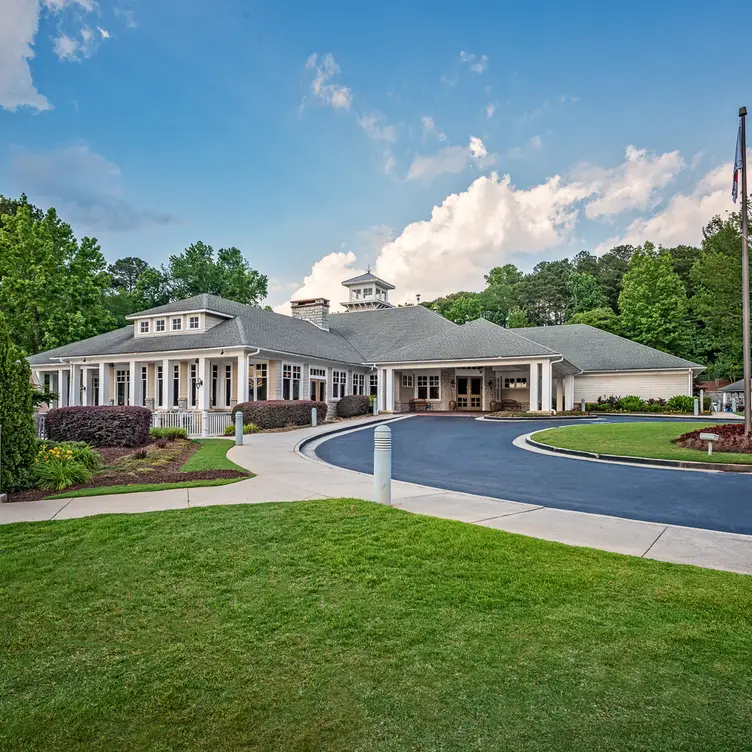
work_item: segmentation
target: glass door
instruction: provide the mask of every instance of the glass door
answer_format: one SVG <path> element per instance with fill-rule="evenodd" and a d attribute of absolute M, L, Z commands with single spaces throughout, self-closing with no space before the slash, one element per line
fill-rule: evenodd
<path fill-rule="evenodd" d="M 456 398 L 458 410 L 482 410 L 482 378 L 473 376 L 458 376 L 456 379 Z"/>

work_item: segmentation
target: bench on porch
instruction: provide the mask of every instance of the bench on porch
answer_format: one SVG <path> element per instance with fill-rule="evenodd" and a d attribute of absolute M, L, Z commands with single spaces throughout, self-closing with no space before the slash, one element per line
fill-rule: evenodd
<path fill-rule="evenodd" d="M 501 410 L 507 412 L 526 412 L 529 408 L 529 404 L 520 402 L 516 400 L 508 399 L 503 399 L 501 402 Z"/>
<path fill-rule="evenodd" d="M 414 398 L 409 400 L 408 406 L 410 412 L 414 412 L 429 411 L 433 408 L 429 400 L 420 398 Z"/>

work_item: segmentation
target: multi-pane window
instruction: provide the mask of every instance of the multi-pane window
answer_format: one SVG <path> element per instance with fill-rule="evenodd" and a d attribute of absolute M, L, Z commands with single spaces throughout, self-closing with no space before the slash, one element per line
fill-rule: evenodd
<path fill-rule="evenodd" d="M 373 288 L 364 288 L 363 291 L 363 297 L 364 299 L 373 297 Z"/>
<path fill-rule="evenodd" d="M 115 401 L 118 406 L 128 405 L 129 395 L 130 373 L 128 369 L 116 370 L 116 378 Z"/>
<path fill-rule="evenodd" d="M 182 329 L 182 318 L 180 317 L 175 317 L 177 318 L 173 318 L 171 323 L 171 327 L 173 331 L 178 331 Z"/>
<path fill-rule="evenodd" d="M 166 323 L 164 319 L 158 319 L 155 323 L 155 330 L 158 332 L 164 332 L 165 330 L 165 325 Z"/>
<path fill-rule="evenodd" d="M 229 407 L 231 403 L 232 377 L 232 366 L 228 364 L 225 367 L 225 406 Z"/>
<path fill-rule="evenodd" d="M 173 393 L 172 406 L 176 408 L 179 404 L 180 382 L 180 365 L 176 363 L 173 367 Z"/>
<path fill-rule="evenodd" d="M 402 374 L 402 387 L 409 388 L 413 388 L 413 374 Z"/>
<path fill-rule="evenodd" d="M 267 400 L 268 390 L 268 363 L 251 363 L 249 371 L 249 394 L 251 399 L 259 401 L 263 401 Z"/>
<path fill-rule="evenodd" d="M 199 316 L 195 315 L 197 316 L 190 316 L 189 319 L 189 324 L 188 328 L 191 329 L 199 329 Z"/>
<path fill-rule="evenodd" d="M 419 375 L 417 378 L 417 395 L 419 399 L 440 400 L 440 380 L 438 375 Z"/>
<path fill-rule="evenodd" d="M 147 375 L 148 373 L 147 366 L 141 366 L 141 405 L 144 406 L 146 405 L 147 391 Z"/>
<path fill-rule="evenodd" d="M 99 374 L 92 374 L 91 379 L 92 399 L 91 404 L 96 405 L 100 405 L 100 397 L 99 378 Z"/>
<path fill-rule="evenodd" d="M 190 406 L 195 407 L 197 403 L 197 391 L 198 387 L 197 382 L 197 368 L 196 364 L 190 364 Z"/>
<path fill-rule="evenodd" d="M 342 371 L 332 370 L 332 397 L 335 399 L 345 396 L 347 376 L 346 371 Z"/>
<path fill-rule="evenodd" d="M 365 375 L 356 373 L 353 375 L 352 394 L 357 395 L 363 395 L 365 392 Z"/>
<path fill-rule="evenodd" d="M 369 379 L 369 395 L 378 395 L 378 374 L 370 374 Z"/>
<path fill-rule="evenodd" d="M 164 395 L 164 371 L 162 365 L 158 365 L 156 369 L 157 379 L 157 402 L 160 407 L 164 405 L 163 397 Z"/>
<path fill-rule="evenodd" d="M 149 320 L 142 320 L 140 323 L 140 333 L 149 333 L 150 329 L 150 324 Z"/>
<path fill-rule="evenodd" d="M 300 400 L 301 366 L 288 364 L 283 364 L 283 400 Z"/>
<path fill-rule="evenodd" d="M 217 400 L 219 384 L 219 368 L 216 364 L 212 366 L 212 379 L 211 383 L 210 406 L 214 408 L 217 404 Z"/>
<path fill-rule="evenodd" d="M 359 289 L 353 289 L 352 291 L 353 299 L 357 300 L 360 299 L 361 295 L 361 290 Z"/>
<path fill-rule="evenodd" d="M 326 378 L 326 369 L 322 368 L 310 367 L 310 374 L 311 378 Z"/>

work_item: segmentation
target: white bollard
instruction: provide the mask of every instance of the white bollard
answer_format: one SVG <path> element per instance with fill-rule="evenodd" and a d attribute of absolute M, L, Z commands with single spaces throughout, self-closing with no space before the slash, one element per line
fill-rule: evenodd
<path fill-rule="evenodd" d="M 202 437 L 208 437 L 209 433 L 209 422 L 208 411 L 204 410 L 201 416 L 201 433 Z"/>
<path fill-rule="evenodd" d="M 700 414 L 702 414 L 705 412 L 704 409 L 704 390 L 700 388 L 700 397 L 699 395 L 700 403 Z"/>
<path fill-rule="evenodd" d="M 373 410 L 372 408 L 373 415 L 378 415 L 379 413 L 378 402 L 378 398 L 377 398 L 373 400 Z"/>
<path fill-rule="evenodd" d="M 696 396 L 694 399 L 694 406 L 693 404 L 694 410 L 694 416 L 698 416 L 700 414 L 699 401 L 699 400 Z"/>
<path fill-rule="evenodd" d="M 391 429 L 385 425 L 380 425 L 374 431 L 374 501 L 386 505 L 391 505 L 392 444 L 391 437 Z"/>
<path fill-rule="evenodd" d="M 318 423 L 317 412 L 317 408 L 313 407 L 311 411 L 311 423 L 312 427 L 317 427 Z"/>
<path fill-rule="evenodd" d="M 581 412 L 585 412 L 586 410 L 586 400 L 583 398 L 582 397 L 580 404 L 580 410 Z"/>
<path fill-rule="evenodd" d="M 243 426 L 244 428 L 243 419 L 243 414 L 242 410 L 238 410 L 235 414 L 235 442 L 237 446 L 243 445 Z"/>

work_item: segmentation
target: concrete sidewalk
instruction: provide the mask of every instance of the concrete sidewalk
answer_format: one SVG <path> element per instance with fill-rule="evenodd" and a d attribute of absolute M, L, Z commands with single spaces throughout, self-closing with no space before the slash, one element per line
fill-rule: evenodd
<path fill-rule="evenodd" d="M 461 521 L 553 541 L 672 562 L 752 574 L 752 536 L 740 535 L 651 523 L 565 510 L 448 491 L 394 480 L 392 491 L 394 506 L 411 512 Z M 256 478 L 225 486 L 184 489 L 0 505 L 0 523 L 76 518 L 106 513 L 131 513 L 204 506 L 349 497 L 371 499 L 373 490 L 372 476 L 328 465 L 314 458 L 312 444 L 306 450 L 306 456 L 296 448 L 300 443 L 312 437 L 322 437 L 339 429 L 360 430 L 384 419 L 370 417 L 334 426 L 328 425 L 295 431 L 246 436 L 244 446 L 230 449 L 228 456 L 234 462 L 258 474 Z"/>

